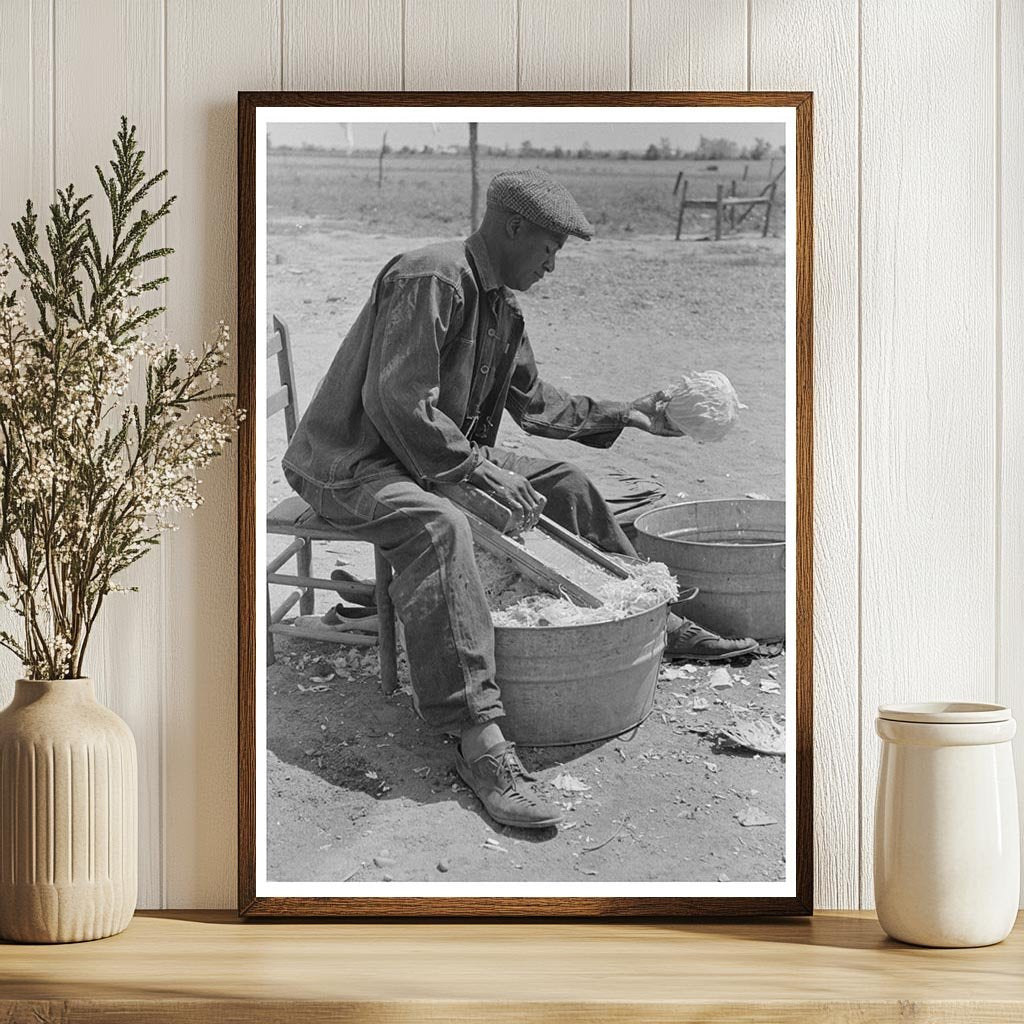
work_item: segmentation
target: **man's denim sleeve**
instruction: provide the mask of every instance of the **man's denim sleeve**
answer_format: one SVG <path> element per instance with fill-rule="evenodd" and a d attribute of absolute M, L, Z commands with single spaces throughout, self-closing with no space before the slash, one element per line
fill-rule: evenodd
<path fill-rule="evenodd" d="M 438 408 L 440 353 L 450 328 L 456 327 L 462 301 L 453 285 L 432 275 L 393 279 L 380 303 L 362 396 L 365 410 L 386 444 L 414 478 L 423 481 L 451 482 L 465 479 L 481 459 L 453 420 Z"/>
<path fill-rule="evenodd" d="M 572 395 L 555 386 L 540 379 L 529 340 L 524 334 L 505 405 L 518 424 L 528 433 L 546 437 L 570 439 L 591 447 L 608 448 L 615 442 L 626 422 L 628 402 L 598 401 L 585 396 Z"/>

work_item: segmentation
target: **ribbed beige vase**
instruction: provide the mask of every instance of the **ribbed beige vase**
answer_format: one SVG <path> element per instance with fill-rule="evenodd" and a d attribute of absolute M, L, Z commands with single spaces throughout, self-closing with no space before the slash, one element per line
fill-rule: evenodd
<path fill-rule="evenodd" d="M 13 702 L 0 713 L 0 938 L 33 943 L 75 942 L 101 938 L 122 931 L 130 922 L 137 900 L 137 763 L 134 737 L 125 722 L 95 700 L 91 679 L 66 680 L 17 680 Z"/>

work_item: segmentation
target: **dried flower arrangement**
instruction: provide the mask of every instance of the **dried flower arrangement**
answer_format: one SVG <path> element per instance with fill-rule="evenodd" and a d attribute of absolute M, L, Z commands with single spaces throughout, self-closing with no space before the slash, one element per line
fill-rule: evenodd
<path fill-rule="evenodd" d="M 0 514 L 0 600 L 21 618 L 20 637 L 0 629 L 0 643 L 21 658 L 29 679 L 80 678 L 90 634 L 106 594 L 124 589 L 114 579 L 158 542 L 162 531 L 176 528 L 171 514 L 199 506 L 198 471 L 222 452 L 242 417 L 231 393 L 220 391 L 218 371 L 227 361 L 228 329 L 223 323 L 214 341 L 187 355 L 165 341 L 148 340 L 145 328 L 165 307 L 143 307 L 140 296 L 158 289 L 168 278 L 143 279 L 145 265 L 174 251 L 168 248 L 145 249 L 146 234 L 170 211 L 174 196 L 150 210 L 139 206 L 168 172 L 146 176 L 134 129 L 122 117 L 109 176 L 95 168 L 109 208 L 112 230 L 109 246 L 101 244 L 87 206 L 91 196 L 77 196 L 73 186 L 58 191 L 45 230 L 45 254 L 31 201 L 13 227 L 20 254 L 0 248 Z M 36 308 L 31 321 L 22 292 L 27 290 Z M 196 406 L 214 403 L 213 411 L 199 412 Z M 11 273 L 16 269 L 23 280 L 15 286 Z"/>

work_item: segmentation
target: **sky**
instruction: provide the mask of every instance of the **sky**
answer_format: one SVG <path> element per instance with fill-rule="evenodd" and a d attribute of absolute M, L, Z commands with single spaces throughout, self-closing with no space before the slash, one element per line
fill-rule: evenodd
<path fill-rule="evenodd" d="M 776 147 L 784 143 L 785 129 L 783 123 L 592 123 L 480 123 L 478 144 L 503 147 L 506 143 L 516 150 L 527 139 L 536 147 L 551 149 L 556 145 L 577 150 L 587 141 L 593 149 L 625 149 L 641 151 L 666 136 L 672 145 L 685 151 L 696 149 L 700 136 L 731 139 L 741 147 L 749 146 L 760 136 Z M 388 143 L 391 148 L 432 146 L 465 145 L 469 141 L 466 122 L 438 123 L 435 130 L 431 124 L 400 122 L 382 123 L 364 122 L 351 125 L 353 146 L 357 149 L 379 148 L 384 130 L 388 132 Z M 344 124 L 273 123 L 268 127 L 273 145 L 300 146 L 307 143 L 326 148 L 347 148 Z"/>

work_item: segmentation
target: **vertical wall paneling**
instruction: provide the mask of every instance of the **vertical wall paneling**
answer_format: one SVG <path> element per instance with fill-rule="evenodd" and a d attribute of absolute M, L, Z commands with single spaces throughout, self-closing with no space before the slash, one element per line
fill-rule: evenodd
<path fill-rule="evenodd" d="M 166 227 L 168 273 L 166 332 L 186 349 L 211 336 L 221 318 L 233 323 L 235 308 L 235 102 L 239 89 L 715 89 L 811 89 L 815 92 L 816 376 L 816 881 L 819 906 L 871 905 L 872 814 L 877 763 L 874 708 L 883 701 L 940 698 L 1000 699 L 1024 715 L 1024 233 L 1024 8 L 1018 0 L 940 0 L 928 5 L 879 0 L 845 4 L 811 0 L 217 0 L 4 0 L 0 49 L 0 240 L 14 242 L 8 226 L 29 195 L 45 209 L 55 182 L 95 190 L 93 164 L 104 161 L 122 110 L 138 125 L 149 167 L 169 166 L 168 190 L 180 196 Z M 203 475 L 204 506 L 123 581 L 141 592 L 111 597 L 89 664 L 105 700 L 130 722 L 139 744 L 141 776 L 141 906 L 224 907 L 235 904 L 236 626 L 235 448 Z M 0 650 L 0 706 L 21 668 Z M 1017 743 L 1018 771 L 1024 776 L 1024 744 Z"/>
<path fill-rule="evenodd" d="M 516 90 L 516 0 L 463 0 L 455 5 L 443 0 L 405 0 L 404 39 L 405 66 L 404 87 L 408 90 Z"/>
<path fill-rule="evenodd" d="M 996 699 L 1014 709 L 1020 730 L 1024 732 L 1024 199 L 1020 190 L 1024 177 L 1024 5 L 1016 0 L 1001 0 L 1001 95 L 999 115 L 1003 135 L 997 152 L 1000 160 L 998 179 L 1001 203 L 995 212 L 1000 225 L 997 264 L 1001 286 L 1000 330 L 1002 343 L 1001 387 L 1002 391 L 1001 456 L 1000 618 L 999 683 Z M 1020 795 L 1024 812 L 1024 741 L 1019 735 L 1015 747 Z"/>
<path fill-rule="evenodd" d="M 287 90 L 399 90 L 402 80 L 401 28 L 402 22 L 402 0 L 283 0 L 283 88 Z"/>
<path fill-rule="evenodd" d="M 26 155 L 26 160 L 0 160 L 0 244 L 15 248 L 15 238 L 8 225 L 21 213 L 25 199 L 34 195 L 32 176 L 33 156 L 32 33 L 31 29 L 32 7 L 30 0 L 17 4 L 11 4 L 6 12 L 4 30 L 0 35 L 0 138 L 8 152 L 20 152 Z M 5 648 L 0 648 L 0 709 L 8 704 L 13 695 L 14 681 L 22 674 L 19 659 Z M 17 636 L 19 618 L 5 607 L 0 607 L 0 628 Z"/>
<path fill-rule="evenodd" d="M 741 90 L 747 88 L 747 0 L 631 0 L 632 88 L 638 90 Z"/>
<path fill-rule="evenodd" d="M 161 0 L 67 0 L 55 6 L 55 171 L 58 188 L 74 182 L 78 194 L 93 193 L 90 208 L 102 241 L 110 242 L 109 210 L 94 170 L 97 163 L 109 174 L 114 139 L 122 113 L 137 127 L 140 145 L 147 153 L 146 168 L 151 174 L 164 167 L 162 94 L 163 18 Z M 161 771 L 163 733 L 162 710 L 165 681 L 163 644 L 164 586 L 160 552 L 151 552 L 116 580 L 122 587 L 138 586 L 138 593 L 108 595 L 90 642 L 84 671 L 95 679 L 97 696 L 125 719 L 134 732 L 139 754 L 140 840 L 139 902 L 142 907 L 160 907 L 162 886 Z M 126 398 L 139 402 L 145 395 L 141 374 Z M 163 237 L 158 229 L 150 240 L 153 247 L 160 245 Z"/>
<path fill-rule="evenodd" d="M 0 34 L 0 137 L 6 157 L 0 164 L 0 239 L 13 247 L 14 238 L 8 224 L 23 212 L 25 200 L 31 197 L 38 208 L 49 201 L 52 184 L 51 128 L 52 122 L 52 34 L 50 0 L 11 0 L 3 8 L 3 30 Z"/>
<path fill-rule="evenodd" d="M 751 88 L 806 89 L 814 91 L 815 357 L 815 742 L 815 899 L 820 907 L 854 907 L 858 905 L 859 822 L 858 791 L 858 600 L 857 499 L 858 493 L 857 154 L 857 8 L 824 0 L 754 0 L 751 21 Z M 808 36 L 820 42 L 815 47 L 804 44 Z"/>
<path fill-rule="evenodd" d="M 624 90 L 630 88 L 629 0 L 520 0 L 519 39 L 519 82 L 522 90 Z"/>
<path fill-rule="evenodd" d="M 52 154 L 53 77 L 51 0 L 11 0 L 3 8 L 3 29 L 0 33 L 0 143 L 6 158 L 0 160 L 0 243 L 16 247 L 10 224 L 24 212 L 25 201 L 31 198 L 37 209 L 44 212 L 52 197 L 53 177 Z M 0 707 L 5 706 L 13 695 L 13 681 L 22 675 L 21 660 L 4 648 L 0 648 Z M 4 608 L 0 608 L 0 627 L 17 636 L 21 620 Z"/>
<path fill-rule="evenodd" d="M 167 854 L 167 906 L 217 907 L 234 905 L 236 853 L 236 648 L 237 624 L 236 450 L 234 445 L 203 474 L 204 505 L 169 538 L 165 654 L 168 672 L 165 828 L 174 841 Z M 222 0 L 214 5 L 193 0 L 167 0 L 167 141 L 172 189 L 179 197 L 168 224 L 168 242 L 178 251 L 170 260 L 168 333 L 185 348 L 214 337 L 219 319 L 234 325 L 236 294 L 236 92 L 277 89 L 281 80 L 280 8 L 276 0 Z M 222 375 L 228 382 L 236 377 L 233 364 Z"/>
<path fill-rule="evenodd" d="M 993 3 L 919 5 L 890 0 L 862 0 L 862 381 L 861 635 L 863 760 L 862 765 L 862 901 L 872 905 L 871 856 L 878 746 L 872 729 L 876 705 L 892 701 L 947 699 L 991 700 L 995 687 L 995 418 L 993 113 L 995 72 Z"/>

